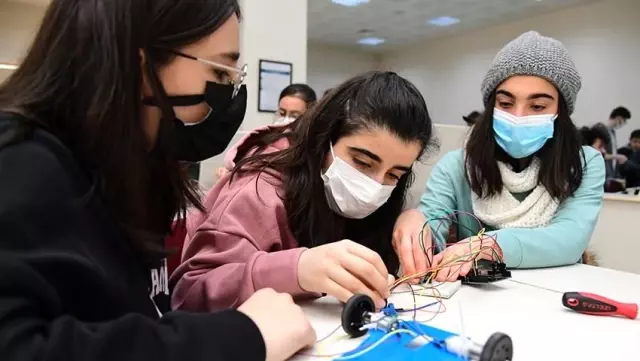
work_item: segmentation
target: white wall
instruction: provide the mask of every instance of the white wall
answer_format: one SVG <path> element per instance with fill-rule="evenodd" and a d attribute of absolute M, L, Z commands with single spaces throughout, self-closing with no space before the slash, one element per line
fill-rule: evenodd
<path fill-rule="evenodd" d="M 245 80 L 248 91 L 248 98 L 247 113 L 241 130 L 248 130 L 273 122 L 273 113 L 258 113 L 258 103 L 259 59 L 288 62 L 293 64 L 292 82 L 306 83 L 307 79 L 307 0 L 241 0 L 243 15 L 243 20 L 241 24 L 241 45 L 242 61 L 249 65 L 248 74 Z"/>
<path fill-rule="evenodd" d="M 45 7 L 25 4 L 18 4 L 7 2 L 0 3 L 0 63 L 4 63 L 17 64 L 25 54 L 39 26 L 44 13 Z"/>
<path fill-rule="evenodd" d="M 618 133 L 621 141 L 628 138 L 630 131 L 640 127 L 640 20 L 640 0 L 609 0 L 584 6 L 575 7 L 513 23 L 420 43 L 404 47 L 384 56 L 382 62 L 384 68 L 394 70 L 413 81 L 424 94 L 434 120 L 439 123 L 462 124 L 461 115 L 482 107 L 480 88 L 481 81 L 497 51 L 509 41 L 525 31 L 534 30 L 562 41 L 570 52 L 583 78 L 583 88 L 578 98 L 574 121 L 580 125 L 587 125 L 607 119 L 611 110 L 618 105 L 627 106 L 635 116 L 627 127 Z"/>
<path fill-rule="evenodd" d="M 332 88 L 352 77 L 361 73 L 374 70 L 378 67 L 380 59 L 373 54 L 362 51 L 358 49 L 337 47 L 318 44 L 309 43 L 307 49 L 307 84 L 311 86 L 320 98 L 325 90 Z"/>
<path fill-rule="evenodd" d="M 26 52 L 37 29 L 44 14 L 44 7 L 25 4 L 5 3 L 0 3 L 0 63 L 7 64 L 18 64 Z M 0 69 L 0 82 L 2 82 L 13 72 L 11 70 Z"/>

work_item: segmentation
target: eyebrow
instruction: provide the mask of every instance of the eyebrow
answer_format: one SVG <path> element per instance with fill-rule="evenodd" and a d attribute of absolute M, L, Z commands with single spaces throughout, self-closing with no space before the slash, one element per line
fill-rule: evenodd
<path fill-rule="evenodd" d="M 240 56 L 240 53 L 236 51 L 231 51 L 233 52 L 226 52 L 218 54 L 217 53 L 218 56 L 228 60 L 231 61 L 235 62 L 239 60 Z"/>
<path fill-rule="evenodd" d="M 554 98 L 552 95 L 545 93 L 533 93 L 535 94 L 531 94 L 526 98 L 529 100 L 533 100 L 543 98 L 554 100 Z M 500 95 L 498 94 L 504 95 L 513 99 L 517 98 L 511 93 L 505 90 L 496 90 L 496 95 Z"/>
<path fill-rule="evenodd" d="M 347 147 L 352 151 L 362 154 L 379 163 L 381 163 L 382 162 L 381 158 L 377 155 L 365 149 L 356 147 Z M 408 172 L 412 169 L 410 167 L 399 165 L 394 165 L 392 168 L 402 171 L 407 172 Z"/>

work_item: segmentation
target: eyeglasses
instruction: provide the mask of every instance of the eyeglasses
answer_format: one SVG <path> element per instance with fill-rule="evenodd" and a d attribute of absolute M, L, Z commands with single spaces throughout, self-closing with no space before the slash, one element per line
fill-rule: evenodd
<path fill-rule="evenodd" d="M 237 95 L 242 84 L 246 76 L 248 67 L 246 64 L 239 68 L 229 66 L 215 62 L 209 60 L 196 57 L 176 50 L 163 48 L 161 49 L 172 53 L 175 55 L 189 59 L 194 60 L 220 70 L 224 70 L 236 74 L 228 80 L 228 84 L 234 86 L 234 91 L 231 98 L 233 98 Z"/>

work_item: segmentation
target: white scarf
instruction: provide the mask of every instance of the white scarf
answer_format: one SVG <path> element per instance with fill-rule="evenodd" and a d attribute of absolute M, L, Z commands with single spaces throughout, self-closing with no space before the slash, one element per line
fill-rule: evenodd
<path fill-rule="evenodd" d="M 558 201 L 553 199 L 543 185 L 539 183 L 540 160 L 536 156 L 525 170 L 519 173 L 514 172 L 510 166 L 498 161 L 498 167 L 502 178 L 503 188 L 501 193 L 492 197 L 481 199 L 472 191 L 472 203 L 474 214 L 486 224 L 498 229 L 509 228 L 534 228 L 548 225 L 555 214 L 559 205 Z M 522 202 L 515 198 L 511 193 L 522 193 L 532 191 Z"/>

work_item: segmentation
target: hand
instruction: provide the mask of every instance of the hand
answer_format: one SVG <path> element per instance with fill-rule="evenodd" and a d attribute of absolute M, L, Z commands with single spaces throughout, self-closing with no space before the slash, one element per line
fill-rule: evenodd
<path fill-rule="evenodd" d="M 622 154 L 616 154 L 614 157 L 614 158 L 618 164 L 624 164 L 628 161 L 628 157 Z"/>
<path fill-rule="evenodd" d="M 395 283 L 396 279 L 397 278 L 393 275 L 389 274 L 388 277 L 388 286 L 390 287 Z"/>
<path fill-rule="evenodd" d="M 302 309 L 294 303 L 290 294 L 278 293 L 271 289 L 260 289 L 237 309 L 252 319 L 260 331 L 266 347 L 266 361 L 279 361 L 288 359 L 301 349 L 311 346 L 316 342 L 316 333 L 309 323 Z M 283 323 L 283 317 L 287 319 Z"/>
<path fill-rule="evenodd" d="M 491 237 L 483 236 L 482 241 L 477 235 L 466 239 L 446 248 L 445 250 L 434 257 L 434 269 L 438 269 L 440 265 L 447 265 L 437 271 L 433 280 L 439 282 L 456 282 L 459 276 L 466 276 L 474 265 L 473 259 L 481 259 L 494 260 L 496 253 L 502 259 L 502 252 L 497 244 Z"/>
<path fill-rule="evenodd" d="M 227 168 L 221 167 L 216 169 L 216 174 L 217 180 L 221 179 L 224 176 L 230 172 L 226 169 Z"/>
<path fill-rule="evenodd" d="M 404 212 L 400 215 L 395 224 L 393 234 L 393 247 L 399 257 L 403 275 L 406 276 L 426 271 L 430 265 L 433 258 L 432 245 L 431 230 L 429 226 L 425 226 L 427 219 L 418 209 L 412 209 Z M 420 232 L 423 232 L 423 245 L 426 252 L 421 248 L 420 241 Z"/>
<path fill-rule="evenodd" d="M 375 252 L 363 246 L 348 240 L 327 244 L 306 250 L 301 255 L 298 262 L 298 279 L 300 287 L 308 292 L 325 293 L 335 297 L 344 303 L 352 296 L 359 293 L 368 295 L 372 298 L 378 308 L 384 307 L 385 301 L 390 295 L 388 283 L 388 272 L 380 256 Z"/>

